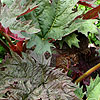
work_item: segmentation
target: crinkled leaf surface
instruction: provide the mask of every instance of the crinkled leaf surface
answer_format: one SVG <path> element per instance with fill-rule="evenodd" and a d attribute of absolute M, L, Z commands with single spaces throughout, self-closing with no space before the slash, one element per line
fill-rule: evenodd
<path fill-rule="evenodd" d="M 82 31 L 82 29 L 80 27 L 85 26 L 85 19 L 83 23 L 83 20 L 72 21 L 77 17 L 75 16 L 77 16 L 83 12 L 77 11 L 79 12 L 73 12 L 72 9 L 78 1 L 79 0 L 53 0 L 52 3 L 49 3 L 49 2 L 45 0 L 46 1 L 37 0 L 37 4 L 39 4 L 39 6 L 35 11 L 34 13 L 36 14 L 39 26 L 41 30 L 41 36 L 45 38 L 49 38 L 60 39 L 65 35 L 69 34 L 74 31 L 79 29 L 77 28 L 80 28 L 80 31 Z M 90 25 L 92 24 L 90 23 L 86 23 Z M 87 28 L 86 31 L 87 32 L 88 32 Z M 97 32 L 96 29 L 95 31 Z M 82 33 L 85 34 L 87 33 Z"/>
<path fill-rule="evenodd" d="M 80 12 L 76 13 L 72 13 L 72 8 L 74 7 L 78 0 L 53 0 L 52 3 L 49 3 L 49 1 L 43 0 L 45 1 L 37 0 L 37 2 L 39 5 L 39 6 L 35 11 L 37 17 L 38 15 L 37 19 L 41 30 L 41 33 L 42 37 L 48 38 L 61 39 L 64 35 L 65 34 L 70 34 L 68 33 L 64 30 L 64 29 L 68 23 L 69 24 L 79 13 Z"/>
<path fill-rule="evenodd" d="M 50 63 L 50 57 L 47 61 L 43 55 L 38 55 L 32 51 L 28 51 L 26 54 L 23 54 L 23 59 L 16 54 L 17 53 L 12 52 L 13 58 L 9 58 L 8 61 L 7 59 L 4 65 L 0 66 L 0 94 L 4 94 L 4 90 L 6 93 L 6 91 L 9 87 L 9 91 L 13 91 L 11 93 L 13 94 L 14 98 L 16 98 L 19 100 L 37 100 L 41 98 L 41 99 L 46 100 L 74 100 L 72 99 L 76 96 L 75 95 L 73 92 L 75 88 L 75 85 L 72 83 L 70 78 L 66 76 L 66 73 L 62 73 L 62 70 L 49 67 Z M 4 68 L 5 66 L 5 70 L 2 71 L 1 69 Z M 9 98 L 9 100 L 13 100 L 11 99 Z M 79 98 L 75 99 L 78 100 L 78 99 Z"/>
<path fill-rule="evenodd" d="M 24 30 L 25 31 L 28 33 L 28 32 L 31 33 L 29 32 L 33 33 L 31 32 L 35 33 L 33 31 L 35 29 L 34 25 L 32 25 L 30 20 L 28 21 L 23 20 L 25 21 L 23 21 L 19 19 L 20 20 L 17 20 L 17 16 L 18 16 L 25 13 L 25 12 L 29 13 L 27 12 L 30 8 L 30 10 L 33 9 L 34 11 L 35 8 L 33 7 L 36 7 L 36 4 L 31 1 L 23 0 L 16 0 L 12 3 L 13 4 L 8 7 L 6 4 L 3 8 L 3 6 L 1 7 L 0 20 L 1 24 L 2 22 L 3 27 L 7 28 L 8 26 L 11 32 L 16 31 L 14 32 L 20 36 L 18 37 L 22 36 L 21 37 L 23 36 L 19 35 L 20 32 Z M 36 33 L 35 31 L 36 34 L 39 30 L 37 31 L 36 29 Z"/>
<path fill-rule="evenodd" d="M 67 35 L 73 32 L 74 31 L 79 29 L 79 32 L 81 32 L 87 36 L 87 34 L 89 31 L 95 33 L 93 32 L 97 32 L 96 27 L 91 20 L 90 23 L 88 21 L 80 19 L 78 19 L 74 21 L 74 20 L 76 17 L 77 16 L 81 13 L 80 11 L 75 13 L 72 10 L 72 9 L 77 2 L 77 0 L 76 1 L 72 0 L 53 0 L 52 3 L 50 3 L 47 1 L 45 1 L 37 0 L 37 4 L 39 4 L 39 7 L 38 8 L 34 10 L 34 16 L 36 16 L 35 18 L 33 17 L 35 21 L 35 25 L 36 23 L 37 27 L 39 27 L 41 31 L 39 35 L 43 38 L 48 39 L 48 38 L 52 38 L 56 40 L 61 40 L 63 36 Z M 76 40 L 77 43 L 74 44 L 76 46 L 78 46 L 78 40 L 77 42 Z M 90 29 L 87 29 L 86 25 L 91 27 L 89 27 Z M 71 43 L 70 46 L 70 48 L 72 44 L 74 43 L 70 42 Z M 92 31 L 91 28 L 93 29 Z"/>

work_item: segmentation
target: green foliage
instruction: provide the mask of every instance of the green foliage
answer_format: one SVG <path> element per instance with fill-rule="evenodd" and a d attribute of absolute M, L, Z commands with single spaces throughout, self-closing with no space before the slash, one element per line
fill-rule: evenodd
<path fill-rule="evenodd" d="M 87 33 L 85 31 L 87 27 L 88 29 L 88 31 L 92 33 L 90 33 L 89 32 L 88 38 L 90 43 L 94 43 L 94 44 L 99 46 L 100 44 L 100 40 L 98 39 L 97 38 L 95 33 L 96 25 L 99 29 L 100 25 L 100 22 L 98 18 L 97 22 L 96 20 L 94 21 L 95 27 L 94 31 L 93 33 L 92 26 L 90 26 L 94 24 L 87 24 L 87 22 L 84 28 L 85 29 L 80 32 L 85 33 Z M 79 5 L 78 8 L 79 9 L 83 11 L 85 12 L 83 13 L 85 13 L 91 9 L 93 8 L 82 6 L 84 5 Z M 93 4 L 97 4 L 95 5 L 93 6 L 95 6 L 100 4 L 100 1 L 98 0 Z M 91 23 L 91 22 L 92 21 L 88 22 Z M 91 31 L 92 29 L 92 32 Z"/>
<path fill-rule="evenodd" d="M 87 91 L 84 93 L 82 93 L 82 88 L 79 88 L 75 90 L 75 94 L 81 99 L 82 99 L 84 94 L 86 94 L 87 98 L 87 100 L 100 100 L 100 77 L 98 76 L 94 79 L 96 80 L 91 79 L 90 81 L 90 85 L 88 86 L 87 87 Z"/>
<path fill-rule="evenodd" d="M 100 0 L 98 0 L 94 3 L 98 5 L 99 3 L 100 5 Z"/>
<path fill-rule="evenodd" d="M 86 100 L 92 100 L 90 99 L 99 100 L 100 98 L 100 90 L 99 92 L 100 88 L 100 77 L 98 75 L 95 80 L 91 79 L 90 84 L 91 85 L 87 86 L 87 97 L 88 99 Z"/>
<path fill-rule="evenodd" d="M 92 20 L 84 21 L 80 19 L 78 19 L 75 21 L 73 21 L 77 15 L 78 16 L 81 12 L 80 11 L 75 13 L 72 10 L 72 9 L 77 2 L 78 1 L 69 0 L 65 1 L 57 0 L 58 1 L 54 0 L 53 1 L 53 2 L 51 5 L 49 2 L 41 1 L 39 3 L 36 3 L 40 5 L 39 6 L 33 13 L 33 14 L 35 17 L 32 16 L 37 24 L 35 25 L 39 25 L 36 27 L 40 28 L 41 32 L 39 34 L 40 37 L 45 39 L 46 40 L 48 40 L 48 38 L 52 38 L 56 40 L 61 40 L 63 36 L 67 35 L 71 33 L 76 30 L 78 30 L 87 36 L 88 31 L 97 32 L 96 27 L 93 23 L 94 21 Z M 79 41 L 76 38 L 76 36 L 70 36 L 68 41 L 67 42 L 70 47 L 73 45 L 77 46 L 78 47 L 79 47 L 78 44 Z M 28 42 L 27 47 L 32 47 L 33 45 L 29 43 Z M 76 40 L 74 44 L 73 39 Z M 88 25 L 89 27 L 89 28 L 87 27 Z M 32 40 L 31 38 L 30 42 Z M 36 49 L 38 47 L 37 45 Z M 47 48 L 46 45 L 45 48 Z M 38 0 L 36 1 L 38 2 Z M 36 40 L 38 40 L 37 38 Z M 66 37 L 67 39 L 67 36 Z M 48 44 L 49 46 L 49 43 Z M 28 46 L 29 45 L 31 46 Z"/>
<path fill-rule="evenodd" d="M 3 60 L 6 53 L 6 51 L 0 43 L 0 63 L 2 63 L 2 59 Z M 7 45 L 7 42 L 4 37 L 0 35 L 0 40 L 4 40 L 4 41 Z"/>
<path fill-rule="evenodd" d="M 38 0 L 34 1 L 34 4 L 32 1 L 22 0 L 15 0 L 13 4 L 7 8 L 6 6 L 2 8 L 1 17 L 0 16 L 1 21 L 0 21 L 5 27 L 9 27 L 12 32 L 16 34 L 18 34 L 19 37 L 23 37 L 27 39 L 30 39 L 27 44 L 28 49 L 29 48 L 35 45 L 36 45 L 36 50 L 34 50 L 38 53 L 44 53 L 45 51 L 49 51 L 50 53 L 50 48 L 54 45 L 48 42 L 48 38 L 52 38 L 56 40 L 61 40 L 62 38 L 63 37 L 70 34 L 76 30 L 77 30 L 80 32 L 81 32 L 87 36 L 87 34 L 89 31 L 93 33 L 97 33 L 96 26 L 93 24 L 95 20 L 84 20 L 80 19 L 74 20 L 78 15 L 82 14 L 83 11 L 77 10 L 79 11 L 75 12 L 72 10 L 78 1 L 79 0 L 53 0 L 51 4 L 49 1 L 50 0 Z M 68 41 L 66 41 L 70 47 L 73 45 L 74 45 L 78 47 L 78 42 L 79 42 L 76 38 L 76 36 L 70 36 Z M 18 18 L 16 17 L 30 8 L 35 7 L 33 6 L 40 5 L 36 9 L 28 14 L 25 15 Z M 28 38 L 26 34 L 24 37 L 23 35 L 19 33 L 23 30 L 26 31 L 27 35 L 28 34 Z M 76 40 L 75 43 L 73 43 L 73 39 Z M 29 35 L 30 33 L 30 37 Z M 45 46 L 45 50 L 44 48 Z M 25 6 L 26 5 L 28 6 Z M 39 41 L 41 42 L 38 42 Z"/>
<path fill-rule="evenodd" d="M 4 52 L 6 51 L 4 49 L 1 45 L 0 47 L 0 55 Z"/>
<path fill-rule="evenodd" d="M 89 33 L 88 38 L 90 43 L 94 43 L 95 45 L 100 46 L 100 40 L 98 39 L 97 38 L 95 34 L 91 33 Z"/>
<path fill-rule="evenodd" d="M 65 37 L 59 42 L 60 48 L 62 48 L 63 43 L 65 42 L 69 45 L 70 49 L 72 45 L 78 47 L 79 49 L 79 43 L 78 45 L 79 40 L 77 39 L 77 35 L 73 33 Z"/>
<path fill-rule="evenodd" d="M 100 30 L 100 18 L 96 24 L 96 25 Z"/>
<path fill-rule="evenodd" d="M 97 33 L 97 29 L 95 28 L 97 28 L 95 24 L 94 26 L 94 22 L 98 21 L 97 20 L 89 19 L 91 20 L 86 20 L 83 24 L 85 25 L 80 26 L 78 29 L 78 31 L 86 35 L 87 36 L 88 36 L 88 32 L 95 33 Z"/>
<path fill-rule="evenodd" d="M 92 8 L 84 6 L 79 4 L 78 9 L 82 10 L 84 13 L 85 13 L 91 9 L 92 9 Z"/>
<path fill-rule="evenodd" d="M 85 12 L 83 13 L 85 13 L 91 9 L 92 9 L 92 8 L 82 5 L 79 4 L 78 7 L 78 9 L 82 9 L 81 10 Z M 91 3 L 89 4 L 91 4 L 95 7 L 100 4 L 100 0 L 96 0 L 93 4 Z M 92 1 L 93 0 L 91 0 L 91 1 Z"/>
<path fill-rule="evenodd" d="M 78 97 L 81 99 L 82 99 L 84 95 L 82 90 L 83 88 L 82 86 L 81 88 L 77 88 L 74 92 L 77 96 Z"/>

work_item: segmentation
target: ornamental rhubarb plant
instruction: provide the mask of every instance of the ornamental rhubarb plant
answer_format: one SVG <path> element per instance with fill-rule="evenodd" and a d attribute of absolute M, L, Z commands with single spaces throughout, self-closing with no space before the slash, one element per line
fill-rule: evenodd
<path fill-rule="evenodd" d="M 19 41 L 22 41 L 21 37 L 22 38 L 25 40 L 29 40 L 28 41 L 26 45 L 27 48 L 32 48 L 30 47 L 36 46 L 35 48 L 35 52 L 41 54 L 46 52 L 47 51 L 51 53 L 51 47 L 55 47 L 54 46 L 51 42 L 47 42 L 51 40 L 49 39 L 57 40 L 61 40 L 62 38 L 62 37 L 66 36 L 66 37 L 76 30 L 77 30 L 80 32 L 81 32 L 87 36 L 88 32 L 95 33 L 97 33 L 98 32 L 95 25 L 93 23 L 97 20 L 92 20 L 89 18 L 87 18 L 91 20 L 84 20 L 86 15 L 88 14 L 82 14 L 83 12 L 81 11 L 75 11 L 73 10 L 76 4 L 80 2 L 79 0 L 51 0 L 53 1 L 46 0 L 42 1 L 40 0 L 32 1 L 20 0 L 16 0 L 9 6 L 5 5 L 4 8 L 2 5 L 1 10 L 0 21 L 3 27 L 9 30 L 8 32 L 7 32 L 9 36 L 17 40 L 19 38 L 20 38 Z M 76 35 L 71 35 L 73 36 L 69 36 L 70 42 L 71 43 L 65 42 L 71 45 L 77 46 L 79 41 L 78 40 Z M 74 43 L 70 41 L 73 39 L 76 40 L 77 38 L 77 42 L 73 44 Z M 83 19 L 81 18 L 76 18 L 79 16 L 83 16 Z M 97 11 L 98 13 L 98 8 Z M 18 38 L 15 37 L 17 36 Z M 81 13 L 82 15 L 80 15 Z"/>
<path fill-rule="evenodd" d="M 12 57 L 7 56 L 6 62 L 0 66 L 0 99 L 13 100 L 50 100 L 62 100 L 60 99 L 67 100 L 71 100 L 75 99 L 78 100 L 73 91 L 75 90 L 76 86 L 71 81 L 71 77 L 70 79 L 67 75 L 66 77 L 66 73 L 62 73 L 62 70 L 60 69 L 55 69 L 55 67 L 49 67 L 50 61 L 51 58 L 47 59 L 46 60 L 44 55 L 38 55 L 34 52 L 30 50 L 25 53 L 23 53 L 23 59 L 14 52 L 12 52 Z M 7 94 L 9 95 L 6 95 Z"/>
<path fill-rule="evenodd" d="M 78 100 L 78 99 L 73 92 L 76 86 L 72 83 L 70 78 L 66 75 L 70 67 L 71 61 L 70 63 L 70 58 L 66 58 L 66 54 L 61 58 L 58 59 L 58 64 L 60 65 L 59 61 L 64 61 L 62 62 L 66 71 L 64 74 L 61 69 L 56 69 L 56 66 L 51 67 L 51 58 L 53 57 L 52 52 L 54 49 L 57 50 L 57 47 L 56 42 L 61 41 L 59 42 L 60 48 L 61 49 L 62 49 L 64 42 L 70 48 L 75 47 L 79 48 L 81 50 L 80 44 L 79 33 L 86 38 L 88 35 L 88 33 L 98 33 L 97 27 L 94 24 L 97 20 L 99 12 L 99 6 L 93 7 L 93 3 L 87 2 L 89 0 L 13 0 L 13 2 L 9 4 L 9 3 L 4 2 L 4 4 L 0 2 L 0 34 L 5 37 L 8 42 L 9 46 L 9 47 L 1 41 L 3 47 L 9 48 L 8 49 L 11 54 L 6 60 L 0 67 L 0 95 L 2 98 L 6 98 L 10 100 L 65 100 L 74 100 L 74 99 Z M 85 6 L 91 7 L 92 9 L 86 13 L 83 13 L 85 12 L 78 9 L 77 8 L 78 4 L 81 4 Z M 78 56 L 76 53 L 74 58 Z M 72 58 L 73 54 L 69 56 Z M 8 93 L 10 95 L 5 95 Z M 86 48 L 88 44 L 89 43 L 87 43 Z M 81 51 L 84 52 L 86 51 Z M 76 60 L 75 58 L 74 61 Z M 89 72 L 87 75 L 88 76 Z M 81 78 L 82 79 L 85 77 Z"/>

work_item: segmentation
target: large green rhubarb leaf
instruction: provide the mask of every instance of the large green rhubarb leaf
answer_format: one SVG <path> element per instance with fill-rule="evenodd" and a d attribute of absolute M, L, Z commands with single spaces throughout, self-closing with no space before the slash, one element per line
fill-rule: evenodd
<path fill-rule="evenodd" d="M 39 6 L 35 11 L 36 16 L 39 24 L 40 30 L 41 28 L 41 33 L 42 37 L 47 38 L 61 39 L 65 34 L 70 34 L 63 29 L 67 26 L 65 25 L 67 25 L 72 21 L 75 19 L 75 18 L 79 13 L 80 12 L 76 13 L 71 13 L 73 12 L 72 9 L 74 7 L 78 0 L 53 0 L 51 4 L 49 1 L 50 0 L 43 0 L 45 1 L 39 0 L 37 0 L 37 3 Z"/>
<path fill-rule="evenodd" d="M 93 21 L 91 20 L 84 20 L 80 19 L 74 20 L 78 15 L 82 13 L 83 12 L 77 11 L 79 12 L 73 12 L 72 10 L 75 5 L 76 4 L 78 0 L 53 0 L 51 4 L 49 1 L 50 0 L 37 0 L 36 3 L 36 4 L 40 6 L 34 10 L 33 14 L 34 15 L 30 14 L 31 15 L 33 19 L 33 23 L 34 23 L 36 27 L 40 29 L 40 33 L 37 35 L 41 37 L 41 39 L 44 38 L 46 40 L 48 40 L 48 38 L 52 38 L 56 40 L 61 40 L 63 36 L 69 35 L 70 34 L 76 30 L 80 30 L 78 31 L 81 32 L 87 36 L 87 34 L 88 32 L 97 33 L 96 26 L 92 23 L 94 23 L 94 19 Z M 66 41 L 70 47 L 73 45 L 77 46 L 78 47 L 79 47 L 78 44 L 79 41 L 78 40 L 75 36 L 68 37 L 68 41 L 67 39 Z M 27 47 L 29 47 L 30 43 L 28 43 Z M 28 17 L 29 16 L 26 16 L 26 20 Z M 89 29 L 87 27 L 88 25 Z M 32 47 L 32 44 L 31 45 Z"/>
<path fill-rule="evenodd" d="M 97 32 L 95 25 L 93 25 L 94 20 L 93 22 L 92 20 L 89 21 L 80 19 L 74 20 L 78 15 L 82 13 L 81 11 L 75 12 L 72 11 L 73 7 L 74 7 L 78 0 L 53 0 L 51 4 L 49 1 L 50 0 L 43 0 L 45 1 L 38 0 L 36 1 L 39 6 L 35 11 L 34 14 L 36 16 L 38 25 L 41 30 L 41 36 L 45 38 L 53 38 L 57 40 L 58 39 L 62 39 L 62 37 L 71 33 L 76 30 L 78 30 L 84 34 L 85 34 L 86 36 L 89 31 L 95 33 L 93 32 Z M 87 29 L 87 25 L 88 27 L 90 29 Z"/>

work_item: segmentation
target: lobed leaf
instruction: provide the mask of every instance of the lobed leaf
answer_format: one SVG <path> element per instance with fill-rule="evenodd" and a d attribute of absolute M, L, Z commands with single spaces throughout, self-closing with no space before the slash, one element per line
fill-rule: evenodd
<path fill-rule="evenodd" d="M 35 51 L 42 53 L 46 51 L 49 51 L 50 53 L 50 49 L 53 45 L 50 43 L 48 43 L 49 39 L 58 40 L 60 40 L 63 39 L 61 38 L 70 34 L 76 30 L 78 30 L 87 36 L 87 33 L 90 32 L 97 33 L 96 27 L 95 26 L 91 20 L 90 23 L 86 20 L 82 20 L 80 14 L 82 14 L 82 11 L 80 11 L 74 12 L 73 9 L 75 6 L 79 1 L 80 0 L 35 0 L 34 3 L 31 1 L 24 0 L 18 1 L 20 0 L 15 0 L 15 2 L 8 8 L 6 5 L 3 9 L 1 15 L 1 21 L 3 26 L 5 27 L 9 27 L 10 31 L 13 33 L 18 34 L 18 37 L 29 39 L 27 46 L 28 48 L 33 46 L 36 45 Z M 78 40 L 77 39 L 73 38 L 76 40 L 77 40 L 76 43 L 74 43 L 70 41 L 70 48 L 73 44 L 76 46 L 78 46 Z M 37 33 L 37 35 L 34 35 L 34 33 Z M 83 17 L 83 19 L 85 15 L 84 13 Z M 2 16 L 5 16 L 4 19 Z M 89 26 L 89 28 L 86 27 Z M 24 37 L 23 35 L 24 33 Z M 45 50 L 44 48 L 45 46 Z M 20 34 L 21 33 L 23 34 Z"/>
<path fill-rule="evenodd" d="M 75 89 L 75 85 L 72 83 L 70 78 L 66 76 L 66 73 L 62 73 L 62 70 L 49 67 L 51 58 L 47 59 L 45 59 L 44 55 L 37 55 L 35 52 L 31 51 L 27 51 L 27 54 L 23 53 L 23 59 L 19 56 L 16 53 L 12 52 L 12 58 L 7 59 L 5 63 L 1 66 L 0 65 L 0 69 L 5 67 L 5 70 L 0 70 L 0 94 L 4 95 L 4 93 L 7 91 L 8 87 L 10 92 L 11 90 L 11 95 L 14 96 L 15 99 L 22 100 L 22 99 L 26 100 L 30 99 L 31 100 L 37 100 L 41 98 L 41 99 L 46 100 L 54 100 L 58 99 L 68 100 L 72 100 L 75 98 L 78 100 L 78 99 L 73 92 Z M 7 98 L 7 99 L 12 100 L 12 98 L 8 97 Z"/>
<path fill-rule="evenodd" d="M 78 45 L 79 40 L 77 39 L 77 35 L 73 33 L 71 34 L 66 37 L 63 38 L 65 39 L 62 39 L 59 43 L 61 49 L 62 49 L 63 43 L 66 42 L 70 48 L 73 46 L 75 46 L 79 48 L 79 43 Z"/>
<path fill-rule="evenodd" d="M 43 54 L 47 51 L 51 53 L 51 49 L 49 48 L 53 47 L 53 44 L 49 43 L 48 40 L 46 40 L 42 38 L 42 39 L 36 35 L 33 35 L 27 44 L 27 48 L 30 48 L 35 45 L 36 46 L 35 51 L 35 52 L 39 54 Z M 34 42 L 33 43 L 33 41 L 34 41 Z"/>
<path fill-rule="evenodd" d="M 100 85 L 99 83 L 100 83 L 100 77 L 98 76 L 95 78 L 95 80 L 92 79 L 90 80 L 90 85 L 89 86 L 87 86 L 87 97 L 90 98 L 89 96 L 95 92 L 96 93 L 97 92 L 97 95 L 100 94 L 100 93 L 96 87 L 98 87 Z M 94 98 L 96 95 L 94 95 Z M 97 89 L 97 91 L 95 89 Z M 94 90 L 95 90 L 95 91 Z M 98 91 L 98 92 L 97 91 Z M 98 99 L 97 100 L 98 100 Z"/>
<path fill-rule="evenodd" d="M 80 25 L 80 27 L 78 29 L 79 32 L 84 33 L 84 35 L 88 36 L 88 32 L 94 33 L 97 34 L 98 33 L 97 28 L 93 23 L 97 22 L 96 21 L 96 19 L 92 20 L 94 19 L 90 19 L 85 21 Z M 85 25 L 82 25 L 83 24 Z"/>
<path fill-rule="evenodd" d="M 70 49 L 72 45 L 78 47 L 79 49 L 79 43 L 78 45 L 79 40 L 77 39 L 77 35 L 76 34 L 72 34 L 68 36 L 63 40 L 69 45 Z"/>
<path fill-rule="evenodd" d="M 90 85 L 89 86 L 85 86 L 87 87 L 87 91 L 83 93 L 82 90 L 82 88 L 78 88 L 75 90 L 75 94 L 81 99 L 83 98 L 84 94 L 86 95 L 87 99 L 88 100 L 99 100 L 100 98 L 100 78 L 97 74 L 97 76 L 94 81 L 92 78 L 90 81 Z"/>

